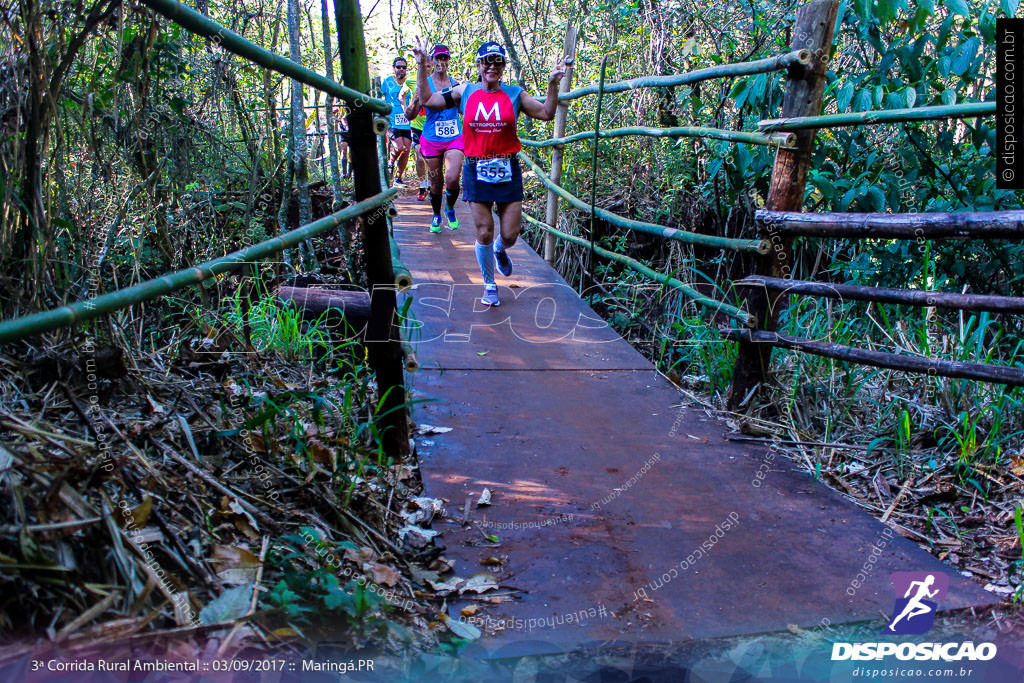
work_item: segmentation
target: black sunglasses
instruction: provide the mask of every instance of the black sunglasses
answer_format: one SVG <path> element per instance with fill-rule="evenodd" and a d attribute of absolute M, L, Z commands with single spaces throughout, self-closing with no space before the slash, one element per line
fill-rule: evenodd
<path fill-rule="evenodd" d="M 498 55 L 489 55 L 484 57 L 481 61 L 485 64 L 492 65 L 499 65 L 503 66 L 505 62 L 504 58 Z"/>

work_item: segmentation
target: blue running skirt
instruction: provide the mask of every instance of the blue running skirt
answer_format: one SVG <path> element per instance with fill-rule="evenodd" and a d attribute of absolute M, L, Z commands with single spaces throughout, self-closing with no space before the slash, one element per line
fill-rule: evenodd
<path fill-rule="evenodd" d="M 488 202 L 509 203 L 523 200 L 523 190 L 522 175 L 518 157 L 514 156 L 510 159 L 512 167 L 512 180 L 502 183 L 490 183 L 477 181 L 476 174 L 476 162 L 468 159 L 464 162 L 462 182 L 464 190 L 463 195 L 463 200 L 469 202 Z"/>

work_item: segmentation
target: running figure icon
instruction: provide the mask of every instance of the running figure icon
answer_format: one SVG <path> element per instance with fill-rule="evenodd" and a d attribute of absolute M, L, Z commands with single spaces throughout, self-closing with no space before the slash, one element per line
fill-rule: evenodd
<path fill-rule="evenodd" d="M 903 609 L 888 625 L 887 630 L 896 634 L 896 625 L 902 620 L 910 621 L 914 618 L 934 611 L 935 603 L 925 599 L 934 598 L 940 593 L 940 589 L 930 590 L 935 581 L 935 576 L 929 573 L 922 581 L 912 581 L 903 597 L 908 600 Z M 913 591 L 914 595 L 910 596 Z"/>

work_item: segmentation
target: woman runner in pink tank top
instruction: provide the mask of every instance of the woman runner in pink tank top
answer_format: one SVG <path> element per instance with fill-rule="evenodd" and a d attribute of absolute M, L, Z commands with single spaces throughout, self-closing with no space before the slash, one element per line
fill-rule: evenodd
<path fill-rule="evenodd" d="M 517 156 L 520 146 L 516 126 L 519 112 L 545 122 L 553 119 L 557 105 L 558 85 L 567 70 L 564 59 L 550 74 L 546 98 L 542 103 L 519 87 L 500 84 L 506 64 L 504 48 L 497 42 L 483 43 L 477 51 L 477 67 L 480 83 L 463 83 L 449 90 L 429 94 L 425 65 L 428 54 L 426 44 L 418 38 L 414 53 L 419 64 L 419 91 L 427 109 L 440 110 L 458 105 L 463 118 L 463 137 L 466 159 L 463 169 L 464 200 L 470 203 L 476 231 L 476 256 L 483 277 L 484 291 L 481 301 L 486 306 L 496 306 L 500 303 L 494 278 L 495 260 L 500 273 L 508 277 L 512 271 L 512 264 L 506 250 L 514 244 L 520 234 L 522 217 L 522 179 Z M 495 206 L 500 220 L 500 233 L 495 240 L 491 210 Z"/>

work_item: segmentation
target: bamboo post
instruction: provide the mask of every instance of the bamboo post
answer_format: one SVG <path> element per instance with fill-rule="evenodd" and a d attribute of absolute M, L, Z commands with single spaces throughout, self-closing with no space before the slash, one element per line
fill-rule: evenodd
<path fill-rule="evenodd" d="M 545 213 L 545 222 L 551 226 L 557 226 L 559 210 L 558 196 L 549 188 Z M 566 127 L 568 105 L 560 102 L 556 110 L 554 125 L 553 137 L 558 138 L 564 136 Z M 563 163 L 563 149 L 557 145 L 552 152 L 550 177 L 554 183 L 559 184 Z M 577 29 L 571 22 L 567 28 L 563 45 L 563 54 L 574 58 L 576 46 Z M 549 264 L 553 263 L 555 256 L 555 236 L 546 233 L 544 243 L 544 258 Z M 560 84 L 559 93 L 568 93 L 574 68 L 571 63 L 567 68 L 566 73 Z"/>
<path fill-rule="evenodd" d="M 599 158 L 600 124 L 603 100 L 607 58 L 607 53 L 601 59 L 594 128 L 595 133 L 592 154 L 592 171 L 590 205 L 590 246 L 587 267 L 588 288 L 593 289 L 593 266 L 595 241 L 604 235 L 596 221 L 596 187 Z M 593 291 L 590 298 L 592 303 Z"/>
<path fill-rule="evenodd" d="M 409 453 L 408 417 L 404 381 L 404 357 L 398 332 L 395 281 L 386 210 L 371 213 L 363 217 L 362 232 L 368 281 L 371 290 L 370 315 L 366 338 L 369 361 L 377 380 L 379 400 L 376 412 L 384 453 L 397 460 L 404 459 Z M 369 93 L 371 85 L 362 22 L 358 0 L 334 0 L 338 39 L 341 46 L 342 79 L 345 86 L 361 93 Z M 367 107 L 355 105 L 348 117 L 355 197 L 357 201 L 382 191 L 376 136 L 374 132 L 373 112 Z"/>
<path fill-rule="evenodd" d="M 829 58 L 839 0 L 813 0 L 797 11 L 793 34 L 793 50 L 809 50 L 812 58 L 806 66 L 799 63 L 790 65 L 782 110 L 783 118 L 810 116 L 820 114 L 825 80 L 825 71 Z M 800 129 L 794 148 L 781 147 L 777 150 L 765 207 L 771 211 L 796 211 L 802 208 L 805 184 L 815 133 L 815 129 Z M 771 347 L 746 340 L 740 342 L 727 402 L 730 409 L 737 409 L 766 377 L 771 355 Z M 791 276 L 790 240 L 769 227 L 761 237 L 768 237 L 772 246 L 771 252 L 756 261 L 755 273 L 787 278 Z M 748 300 L 748 309 L 763 330 L 774 330 L 777 319 L 779 297 L 767 297 L 762 290 Z"/>

